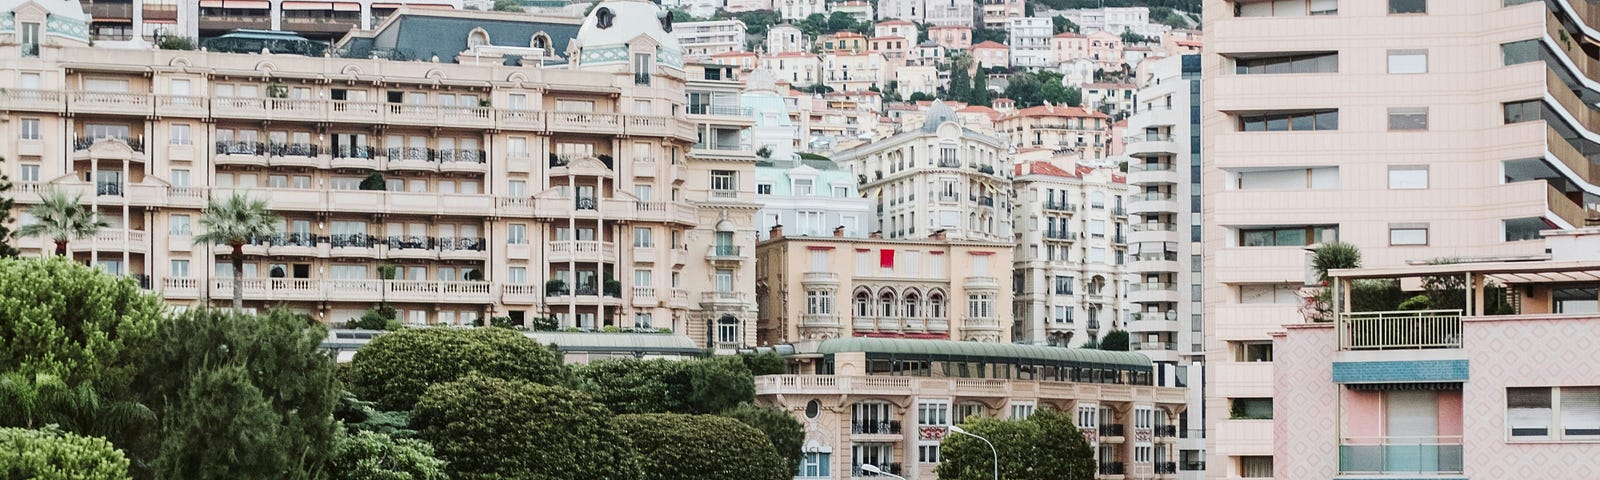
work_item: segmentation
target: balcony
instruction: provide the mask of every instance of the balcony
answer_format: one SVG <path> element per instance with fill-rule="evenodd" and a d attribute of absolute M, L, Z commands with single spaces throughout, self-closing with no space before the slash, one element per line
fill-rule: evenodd
<path fill-rule="evenodd" d="M 487 172 L 487 155 L 483 150 L 473 149 L 441 149 L 436 152 L 440 172 L 473 173 L 482 173 Z"/>
<path fill-rule="evenodd" d="M 690 308 L 689 295 L 686 289 L 672 289 L 668 303 L 669 307 L 676 309 L 685 309 Z"/>
<path fill-rule="evenodd" d="M 559 133 L 591 134 L 614 135 L 622 133 L 622 115 L 603 113 L 577 112 L 548 112 L 546 125 L 549 131 Z"/>
<path fill-rule="evenodd" d="M 378 237 L 366 234 L 335 234 L 328 237 L 331 248 L 330 254 L 335 257 L 377 258 L 378 254 L 377 246 L 382 243 Z"/>
<path fill-rule="evenodd" d="M 1131 162 L 1128 167 L 1127 182 L 1132 185 L 1163 184 L 1176 184 L 1180 182 L 1180 176 L 1176 170 L 1176 165 L 1172 163 L 1151 163 Z"/>
<path fill-rule="evenodd" d="M 275 143 L 267 145 L 267 151 L 270 156 L 269 164 L 273 166 L 301 167 L 312 168 L 325 168 L 327 164 L 322 161 L 321 155 L 325 153 L 319 145 L 300 143 Z"/>
<path fill-rule="evenodd" d="M 438 255 L 435 249 L 436 239 L 432 237 L 418 236 L 391 235 L 386 238 L 387 253 L 386 257 L 396 259 L 437 259 Z"/>
<path fill-rule="evenodd" d="M 614 242 L 590 241 L 572 241 L 555 241 L 548 244 L 548 255 L 546 261 L 551 262 L 614 262 L 618 258 Z"/>
<path fill-rule="evenodd" d="M 669 223 L 677 223 L 691 225 L 698 224 L 698 211 L 695 206 L 682 202 L 646 201 L 636 201 L 633 205 L 633 219 L 639 221 Z"/>
<path fill-rule="evenodd" d="M 830 314 L 802 314 L 800 328 L 837 328 L 841 327 L 838 315 Z"/>
<path fill-rule="evenodd" d="M 78 113 L 111 114 L 133 115 L 146 116 L 153 113 L 152 95 L 137 93 L 87 92 L 70 92 L 69 99 L 73 112 Z"/>
<path fill-rule="evenodd" d="M 266 145 L 260 142 L 238 141 L 216 141 L 215 145 L 216 161 L 217 165 L 253 166 L 264 167 L 269 164 L 266 154 Z"/>
<path fill-rule="evenodd" d="M 990 276 L 969 276 L 965 278 L 964 285 L 966 289 L 975 290 L 999 290 L 998 278 Z"/>
<path fill-rule="evenodd" d="M 385 150 L 389 170 L 401 170 L 431 172 L 438 171 L 437 164 L 434 160 L 434 150 L 424 147 L 390 147 Z"/>
<path fill-rule="evenodd" d="M 1413 475 L 1458 474 L 1463 472 L 1463 453 L 1462 436 L 1421 437 L 1404 437 L 1386 436 L 1382 437 L 1342 437 L 1339 449 L 1339 470 L 1341 474 L 1382 475 Z"/>
<path fill-rule="evenodd" d="M 1147 273 L 1152 272 L 1170 272 L 1175 273 L 1180 271 L 1177 254 L 1173 252 L 1164 252 L 1160 253 L 1142 253 L 1130 255 L 1128 270 L 1135 272 Z"/>
<path fill-rule="evenodd" d="M 1462 347 L 1462 312 L 1458 310 L 1424 310 L 1418 311 L 1345 313 L 1340 316 L 1341 348 L 1345 350 L 1394 350 L 1449 349 Z"/>
<path fill-rule="evenodd" d="M 1175 213 L 1179 211 L 1175 196 L 1171 193 L 1159 192 L 1147 192 L 1129 196 L 1128 212 L 1133 214 L 1156 213 Z"/>
<path fill-rule="evenodd" d="M 712 292 L 703 292 L 700 304 L 704 308 L 710 308 L 718 306 L 731 307 L 741 307 L 747 303 L 745 294 L 742 292 L 734 292 L 712 291 Z"/>
<path fill-rule="evenodd" d="M 707 261 L 715 263 L 726 262 L 745 262 L 747 259 L 741 246 L 731 245 L 713 245 L 708 247 L 706 257 Z"/>
<path fill-rule="evenodd" d="M 1047 200 L 1044 205 L 1044 209 L 1047 211 L 1062 212 L 1076 212 L 1078 209 L 1078 205 L 1062 201 L 1052 200 Z"/>
<path fill-rule="evenodd" d="M 159 116 L 169 117 L 203 118 L 209 116 L 209 98 L 202 96 L 156 95 L 156 110 Z"/>
<path fill-rule="evenodd" d="M 1154 242 L 1174 242 L 1179 241 L 1176 223 L 1134 223 L 1129 225 L 1128 240 L 1133 243 Z"/>
<path fill-rule="evenodd" d="M 486 250 L 487 240 L 481 237 L 442 237 L 437 239 L 437 245 L 439 252 L 439 259 L 444 260 L 483 260 L 489 258 Z"/>
<path fill-rule="evenodd" d="M 1180 297 L 1174 283 L 1156 282 L 1152 283 L 1140 283 L 1130 284 L 1128 300 L 1134 303 L 1152 303 L 1175 302 L 1179 301 Z"/>
<path fill-rule="evenodd" d="M 902 435 L 901 422 L 897 421 L 873 421 L 853 420 L 851 424 L 851 435 L 864 435 L 868 436 L 877 435 Z"/>
<path fill-rule="evenodd" d="M 330 167 L 337 169 L 356 169 L 379 170 L 378 150 L 372 146 L 339 145 L 330 152 L 332 156 Z"/>
<path fill-rule="evenodd" d="M 148 236 L 145 231 L 133 230 L 103 229 L 91 239 L 79 239 L 71 245 L 76 248 L 82 248 L 87 246 L 100 251 L 127 251 L 131 253 L 146 253 L 148 249 Z"/>
<path fill-rule="evenodd" d="M 1049 241 L 1061 241 L 1072 242 L 1078 240 L 1078 236 L 1079 234 L 1064 230 L 1057 230 L 1052 228 L 1046 230 L 1043 235 L 1044 240 Z"/>
<path fill-rule="evenodd" d="M 805 272 L 802 277 L 802 284 L 809 285 L 836 285 L 839 283 L 838 274 L 829 272 Z"/>
<path fill-rule="evenodd" d="M 506 304 L 529 305 L 536 303 L 541 296 L 538 286 L 526 284 L 506 284 L 500 286 L 501 301 Z"/>
<path fill-rule="evenodd" d="M 4 109 L 12 111 L 25 111 L 59 113 L 63 111 L 65 95 L 61 92 L 52 90 L 22 89 L 10 89 L 0 93 L 0 105 L 4 105 Z"/>

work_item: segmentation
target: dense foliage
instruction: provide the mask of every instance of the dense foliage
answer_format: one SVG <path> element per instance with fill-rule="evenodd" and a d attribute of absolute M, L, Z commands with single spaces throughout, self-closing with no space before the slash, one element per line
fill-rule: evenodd
<path fill-rule="evenodd" d="M 350 373 L 353 391 L 361 398 L 372 401 L 382 410 L 409 410 L 429 385 L 453 381 L 474 371 L 492 377 L 548 384 L 560 383 L 564 371 L 559 358 L 551 349 L 515 331 L 496 328 L 469 329 L 424 328 L 403 330 L 377 338 L 358 352 L 353 359 Z"/>
<path fill-rule="evenodd" d="M 1099 349 L 1110 351 L 1129 351 L 1129 335 L 1127 331 L 1121 330 L 1110 330 L 1099 342 Z"/>
<path fill-rule="evenodd" d="M 131 478 L 129 474 L 129 460 L 109 442 L 99 438 L 85 437 L 53 430 L 32 430 L 13 428 L 0 428 L 0 478 L 10 479 L 59 480 L 126 480 Z"/>
<path fill-rule="evenodd" d="M 785 480 L 793 477 L 794 472 L 757 430 L 730 418 L 706 415 L 658 414 L 631 414 L 619 416 L 616 420 L 617 427 L 632 441 L 634 451 L 642 462 L 641 480 Z"/>
<path fill-rule="evenodd" d="M 1081 91 L 1076 88 L 1070 88 L 1063 85 L 1061 74 L 1053 71 L 1036 70 L 1012 74 L 1002 96 L 1015 101 L 1018 108 L 1024 108 L 1049 103 L 1054 105 L 1071 106 L 1078 106 L 1082 104 Z"/>
<path fill-rule="evenodd" d="M 16 372 L 30 377 L 40 373 L 54 375 L 70 386 L 87 382 L 116 391 L 123 389 L 132 370 L 135 352 L 154 335 L 165 309 L 160 299 L 146 292 L 130 279 L 115 277 L 64 258 L 55 257 L 47 259 L 0 260 L 0 372 Z"/>
<path fill-rule="evenodd" d="M 1070 416 L 1050 409 L 1042 409 L 1025 420 L 978 419 L 961 425 L 965 430 L 989 440 L 998 451 L 1000 477 L 1011 480 L 1089 480 L 1095 477 L 1096 465 L 1092 450 L 1079 429 L 1074 425 Z M 989 445 L 969 436 L 951 433 L 945 438 L 941 446 L 941 462 L 935 471 L 941 480 L 989 480 L 993 478 L 994 454 Z"/>
<path fill-rule="evenodd" d="M 7 194 L 12 188 L 12 184 L 9 179 L 4 173 L 0 173 L 0 258 L 15 258 L 19 253 L 12 242 L 12 233 L 9 226 L 12 222 L 11 215 L 11 210 L 14 206 L 14 200 Z M 4 158 L 0 156 L 0 163 L 4 163 Z"/>
<path fill-rule="evenodd" d="M 788 373 L 787 363 L 782 356 L 774 352 L 767 352 L 741 355 L 740 357 L 753 376 L 775 375 L 779 375 Z"/>
<path fill-rule="evenodd" d="M 637 458 L 632 453 L 628 437 L 619 433 L 610 423 L 611 412 L 585 394 L 560 387 L 551 387 L 518 380 L 507 380 L 474 374 L 459 380 L 430 387 L 417 403 L 412 415 L 412 426 L 418 430 L 418 437 L 434 445 L 438 457 L 448 462 L 450 477 L 460 479 L 513 478 L 535 480 L 635 480 L 641 477 Z"/>
<path fill-rule="evenodd" d="M 719 357 L 685 361 L 663 360 L 607 359 L 575 367 L 573 371 L 573 386 L 588 393 L 618 413 L 664 413 L 715 414 L 754 400 L 754 383 L 749 370 L 740 358 Z"/>
<path fill-rule="evenodd" d="M 792 472 L 798 471 L 805 435 L 804 426 L 789 413 L 775 407 L 743 404 L 721 414 L 739 421 L 762 432 L 779 456 L 785 460 L 785 471 Z"/>
<path fill-rule="evenodd" d="M 358 432 L 353 434 L 341 434 L 335 444 L 335 450 L 330 463 L 330 471 L 332 480 L 443 480 L 449 478 L 445 472 L 445 462 L 434 457 L 433 446 L 419 440 L 394 438 L 384 434 L 371 432 Z"/>

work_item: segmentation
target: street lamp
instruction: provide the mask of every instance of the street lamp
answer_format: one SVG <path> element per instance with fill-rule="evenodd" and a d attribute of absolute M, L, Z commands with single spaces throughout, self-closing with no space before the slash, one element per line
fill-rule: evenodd
<path fill-rule="evenodd" d="M 882 475 L 902 480 L 908 480 L 903 477 L 883 471 L 878 467 L 872 464 L 862 464 L 860 467 L 864 472 L 871 473 L 878 475 Z"/>
<path fill-rule="evenodd" d="M 1000 477 L 998 471 L 998 452 L 994 445 L 990 441 L 985 438 L 968 432 L 957 425 L 952 425 L 948 427 L 949 431 L 968 436 L 979 439 L 989 446 L 994 455 L 994 480 L 999 480 Z"/>

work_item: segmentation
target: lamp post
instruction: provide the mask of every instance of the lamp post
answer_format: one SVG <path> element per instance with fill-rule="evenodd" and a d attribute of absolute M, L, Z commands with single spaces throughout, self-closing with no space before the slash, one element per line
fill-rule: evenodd
<path fill-rule="evenodd" d="M 882 475 L 902 480 L 908 480 L 903 477 L 883 471 L 878 467 L 872 464 L 862 464 L 860 467 L 864 472 L 871 473 L 878 475 Z"/>
<path fill-rule="evenodd" d="M 994 445 L 986 438 L 970 433 L 966 431 L 957 425 L 952 425 L 948 427 L 949 431 L 968 436 L 979 439 L 989 446 L 994 455 L 994 476 L 994 480 L 999 480 L 1000 477 L 998 471 L 998 452 Z"/>

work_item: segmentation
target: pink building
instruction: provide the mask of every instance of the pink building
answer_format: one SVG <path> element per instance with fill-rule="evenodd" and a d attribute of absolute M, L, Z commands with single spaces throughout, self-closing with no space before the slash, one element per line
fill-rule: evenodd
<path fill-rule="evenodd" d="M 1599 261 L 1511 262 L 1412 266 L 1334 271 L 1339 293 L 1355 282 L 1397 281 L 1395 289 L 1418 288 L 1425 278 L 1452 278 L 1474 288 L 1438 294 L 1435 301 L 1457 309 L 1341 312 L 1326 322 L 1285 326 L 1270 342 L 1239 342 L 1233 355 L 1244 361 L 1229 368 L 1273 367 L 1277 398 L 1235 397 L 1227 412 L 1241 428 L 1270 429 L 1276 462 L 1247 460 L 1236 464 L 1211 464 L 1229 478 L 1267 476 L 1283 479 L 1380 478 L 1501 479 L 1600 478 L 1600 360 L 1590 339 L 1600 338 Z M 1228 380 L 1227 371 L 1218 371 L 1218 382 Z"/>
<path fill-rule="evenodd" d="M 978 61 L 978 65 L 985 68 L 998 66 L 1003 67 L 1009 66 L 1010 61 L 1009 50 L 1008 46 L 992 41 L 986 41 L 979 44 L 972 46 L 970 50 L 974 58 Z"/>
<path fill-rule="evenodd" d="M 1099 64 L 1102 69 L 1110 71 L 1120 71 L 1123 64 L 1124 48 L 1120 35 L 1100 31 L 1088 35 L 1089 47 L 1089 53 L 1088 58 Z"/>
<path fill-rule="evenodd" d="M 972 28 L 968 26 L 949 25 L 951 26 L 933 26 L 928 28 L 928 33 L 929 39 L 948 49 L 966 49 L 972 46 Z"/>
<path fill-rule="evenodd" d="M 1090 57 L 1088 37 L 1077 33 L 1064 32 L 1054 35 L 1051 40 L 1052 59 L 1055 64 L 1072 61 L 1077 59 Z"/>

